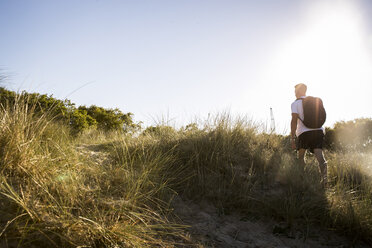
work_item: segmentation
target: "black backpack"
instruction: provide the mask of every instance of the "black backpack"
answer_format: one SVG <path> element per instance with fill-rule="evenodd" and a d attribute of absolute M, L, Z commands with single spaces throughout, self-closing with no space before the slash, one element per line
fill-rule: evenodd
<path fill-rule="evenodd" d="M 304 118 L 302 121 L 299 116 L 299 118 L 307 128 L 318 128 L 322 127 L 326 120 L 326 112 L 321 99 L 317 97 L 308 96 L 305 98 L 300 98 L 297 100 L 302 100 L 303 106 Z"/>

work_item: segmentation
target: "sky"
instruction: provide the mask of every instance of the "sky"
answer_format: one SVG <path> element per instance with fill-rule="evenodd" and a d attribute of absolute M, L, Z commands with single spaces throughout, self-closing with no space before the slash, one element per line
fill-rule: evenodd
<path fill-rule="evenodd" d="M 270 125 L 270 108 L 273 109 L 277 132 L 288 134 L 291 114 L 290 105 L 294 100 L 294 85 L 298 83 L 308 84 L 308 95 L 322 97 L 327 113 L 326 126 L 331 126 L 337 121 L 372 116 L 372 0 L 269 0 L 256 1 L 216 0 L 138 0 L 134 1 L 116 0 L 63 0 L 0 0 L 0 73 L 8 77 L 1 84 L 9 89 L 18 91 L 23 90 L 50 94 L 61 99 L 67 98 L 79 105 L 96 105 L 108 108 L 118 108 L 125 112 L 133 112 L 135 121 L 142 121 L 145 126 L 153 125 L 162 120 L 168 121 L 172 125 L 180 126 L 226 111 L 234 115 L 246 116 L 253 121 Z"/>

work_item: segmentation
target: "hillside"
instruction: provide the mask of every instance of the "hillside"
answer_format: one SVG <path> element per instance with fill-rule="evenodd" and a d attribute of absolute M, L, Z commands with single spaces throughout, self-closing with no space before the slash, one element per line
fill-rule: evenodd
<path fill-rule="evenodd" d="M 163 125 L 132 133 L 119 130 L 86 129 L 78 134 L 71 131 L 71 127 L 48 112 L 41 112 L 31 107 L 27 98 L 20 97 L 12 104 L 3 104 L 0 110 L 0 235 L 2 247 L 337 247 L 367 247 L 372 244 L 372 186 L 369 154 L 352 149 L 347 151 L 329 150 L 326 154 L 329 164 L 330 187 L 324 190 L 319 181 L 319 173 L 314 159 L 310 156 L 305 169 L 298 166 L 294 153 L 289 148 L 289 139 L 282 135 L 261 133 L 251 122 L 244 119 L 234 119 L 227 115 L 221 115 L 202 125 L 189 125 L 179 130 Z"/>

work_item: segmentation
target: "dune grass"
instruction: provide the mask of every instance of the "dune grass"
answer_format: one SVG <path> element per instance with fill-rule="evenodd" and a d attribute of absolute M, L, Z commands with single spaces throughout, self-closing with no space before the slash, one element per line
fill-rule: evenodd
<path fill-rule="evenodd" d="M 324 191 L 319 181 L 320 176 L 314 159 L 309 159 L 306 168 L 298 166 L 294 153 L 289 148 L 289 141 L 287 137 L 259 132 L 257 127 L 243 118 L 234 119 L 225 113 L 197 127 L 175 130 L 164 125 L 151 132 L 133 135 L 118 132 L 106 133 L 92 130 L 77 137 L 70 135 L 69 128 L 50 117 L 47 113 L 39 114 L 27 105 L 27 99 L 20 97 L 15 104 L 0 107 L 0 240 L 5 244 L 36 245 L 40 247 L 154 247 L 191 246 L 192 242 L 184 234 L 185 226 L 172 219 L 172 199 L 177 195 L 196 202 L 202 199 L 213 203 L 223 215 L 236 212 L 258 217 L 263 216 L 287 223 L 289 227 L 315 225 L 335 230 L 350 237 L 353 242 L 363 241 L 372 244 L 372 186 L 371 175 L 368 170 L 371 160 L 358 153 L 344 154 L 328 152 L 330 187 Z"/>
<path fill-rule="evenodd" d="M 118 163 L 108 163 L 98 164 L 90 161 L 89 157 L 81 155 L 76 148 L 76 141 L 70 136 L 68 128 L 52 120 L 46 115 L 38 115 L 26 106 L 27 99 L 20 97 L 13 106 L 3 106 L 0 110 L 0 142 L 1 146 L 0 155 L 0 203 L 1 229 L 0 238 L 8 243 L 16 242 L 22 246 L 35 245 L 42 247 L 71 247 L 82 246 L 105 247 L 123 247 L 127 246 L 138 247 L 169 246 L 168 241 L 163 236 L 182 236 L 178 234 L 180 226 L 169 223 L 162 213 L 166 208 L 166 204 L 159 198 L 153 197 L 165 186 L 160 183 L 156 189 L 147 178 L 149 171 L 134 171 L 129 162 L 125 167 Z M 153 165 L 160 167 L 170 159 L 158 153 L 148 164 L 149 168 Z"/>

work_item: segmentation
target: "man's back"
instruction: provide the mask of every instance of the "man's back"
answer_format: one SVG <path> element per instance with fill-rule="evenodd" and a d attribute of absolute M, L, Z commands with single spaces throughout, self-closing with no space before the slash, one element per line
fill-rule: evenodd
<path fill-rule="evenodd" d="M 309 128 L 305 126 L 301 120 L 304 120 L 303 103 L 303 101 L 299 99 L 296 99 L 291 105 L 291 109 L 292 113 L 298 114 L 300 119 L 297 120 L 297 124 L 296 135 L 298 137 L 303 133 L 308 131 L 319 130 L 323 130 L 324 132 L 324 128 L 323 127 L 319 128 Z M 303 97 L 299 97 L 302 99 L 306 98 L 306 96 L 301 96 Z"/>

